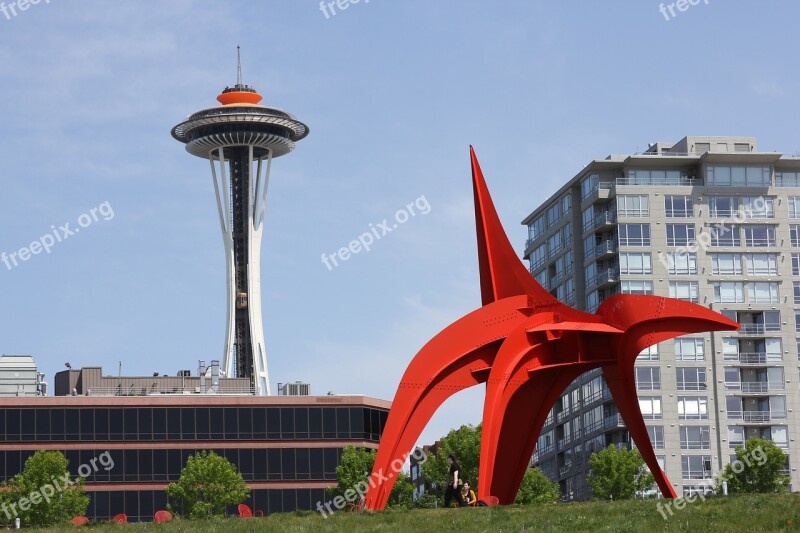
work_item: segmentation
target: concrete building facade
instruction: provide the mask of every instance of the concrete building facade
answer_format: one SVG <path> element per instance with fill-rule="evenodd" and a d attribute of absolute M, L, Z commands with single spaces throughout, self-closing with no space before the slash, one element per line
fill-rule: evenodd
<path fill-rule="evenodd" d="M 755 435 L 771 439 L 790 456 L 785 471 L 791 475 L 792 487 L 800 488 L 798 444 L 800 433 L 800 405 L 798 345 L 800 341 L 800 158 L 758 151 L 755 137 L 689 137 L 674 143 L 655 143 L 642 153 L 612 156 L 591 162 L 523 221 L 530 231 L 524 254 L 536 279 L 563 302 L 591 313 L 607 298 L 618 293 L 663 295 L 691 301 L 723 313 L 741 324 L 741 331 L 686 336 L 654 346 L 642 352 L 635 366 L 640 406 L 659 460 L 679 494 L 703 490 L 710 479 L 731 462 L 735 447 Z M 582 375 L 566 391 L 550 413 L 532 460 L 552 479 L 559 481 L 563 499 L 585 499 L 591 495 L 586 482 L 589 455 L 609 445 L 631 446 L 630 438 L 599 370 Z"/>

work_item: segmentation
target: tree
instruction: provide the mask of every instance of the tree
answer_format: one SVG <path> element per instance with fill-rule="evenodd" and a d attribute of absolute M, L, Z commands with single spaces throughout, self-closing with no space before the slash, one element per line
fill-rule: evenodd
<path fill-rule="evenodd" d="M 590 457 L 591 472 L 587 481 L 597 499 L 631 499 L 637 492 L 641 492 L 654 485 L 654 478 L 646 467 L 638 449 L 629 450 L 625 449 L 620 449 L 610 444 L 607 448 L 597 453 L 592 453 Z"/>
<path fill-rule="evenodd" d="M 543 503 L 550 503 L 558 500 L 560 496 L 560 491 L 557 483 L 550 481 L 544 473 L 537 467 L 526 469 L 519 491 L 516 496 L 515 503 L 520 504 Z"/>
<path fill-rule="evenodd" d="M 721 477 L 717 481 L 717 492 L 721 492 L 721 485 L 723 480 L 727 481 L 729 493 L 768 493 L 784 491 L 790 482 L 790 477 L 781 472 L 786 466 L 787 456 L 773 441 L 761 438 L 751 438 L 746 441 L 744 446 L 737 446 L 735 450 L 736 460 L 726 466 Z"/>
<path fill-rule="evenodd" d="M 73 484 L 73 478 L 68 469 L 68 461 L 62 452 L 40 450 L 26 460 L 22 472 L 8 481 L 2 493 L 0 519 L 13 523 L 15 518 L 19 517 L 22 525 L 44 527 L 67 521 L 75 516 L 84 514 L 89 504 L 89 497 L 85 494 L 83 477 Z"/>
<path fill-rule="evenodd" d="M 447 456 L 453 452 L 460 467 L 459 476 L 462 480 L 469 482 L 471 486 L 477 488 L 478 484 L 478 477 L 480 453 L 481 433 L 481 426 L 464 425 L 459 428 L 451 431 L 443 438 L 435 454 L 429 454 L 427 459 L 423 465 L 423 477 L 429 482 L 436 486 L 436 490 L 441 492 L 446 485 L 449 468 Z M 478 498 L 483 497 L 479 493 Z"/>
<path fill-rule="evenodd" d="M 242 503 L 249 497 L 250 491 L 236 467 L 226 459 L 211 451 L 201 451 L 189 457 L 178 482 L 169 484 L 165 490 L 169 498 L 175 500 L 176 511 L 191 518 L 199 518 L 215 516 L 224 516 L 226 506 Z M 169 509 L 174 509 L 170 502 Z"/>
<path fill-rule="evenodd" d="M 328 494 L 335 498 L 340 496 L 350 503 L 357 504 L 361 496 L 365 494 L 369 484 L 370 478 L 376 455 L 376 451 L 363 448 L 356 448 L 350 444 L 344 448 L 340 462 L 336 469 L 337 486 L 329 489 Z M 411 505 L 413 488 L 407 475 L 402 472 L 391 472 L 397 479 L 389 498 L 388 507 L 397 506 L 406 507 Z M 373 480 L 374 485 L 378 480 Z"/>

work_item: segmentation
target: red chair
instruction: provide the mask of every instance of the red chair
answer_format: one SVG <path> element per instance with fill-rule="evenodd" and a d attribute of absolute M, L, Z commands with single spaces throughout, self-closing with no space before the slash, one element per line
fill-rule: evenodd
<path fill-rule="evenodd" d="M 112 521 L 119 523 L 128 523 L 128 519 L 126 514 L 122 513 L 113 517 Z"/>
<path fill-rule="evenodd" d="M 76 516 L 71 520 L 74 525 L 85 525 L 89 523 L 89 519 L 87 517 L 83 516 Z"/>
<path fill-rule="evenodd" d="M 479 506 L 482 504 L 485 506 L 493 507 L 494 506 L 498 506 L 500 502 L 499 503 L 499 498 L 495 496 L 488 496 L 488 497 L 481 499 L 478 504 Z"/>
<path fill-rule="evenodd" d="M 162 523 L 172 521 L 173 515 L 167 511 L 163 510 L 159 510 L 161 511 L 156 512 L 154 516 L 154 521 L 157 523 Z"/>
<path fill-rule="evenodd" d="M 250 507 L 243 503 L 238 505 L 238 509 L 239 515 L 242 518 L 251 518 L 254 516 L 252 511 Z"/>
<path fill-rule="evenodd" d="M 264 514 L 262 510 L 257 510 L 254 512 L 254 516 L 259 517 L 264 517 Z"/>

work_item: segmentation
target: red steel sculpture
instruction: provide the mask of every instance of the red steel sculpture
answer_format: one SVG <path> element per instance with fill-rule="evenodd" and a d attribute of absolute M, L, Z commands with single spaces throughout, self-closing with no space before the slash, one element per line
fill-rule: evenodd
<path fill-rule="evenodd" d="M 600 367 L 625 424 L 664 497 L 676 498 L 676 493 L 657 461 L 638 403 L 633 367 L 638 354 L 649 346 L 684 334 L 738 329 L 740 325 L 700 305 L 670 298 L 638 295 L 617 295 L 605 300 L 594 315 L 563 305 L 536 281 L 516 255 L 500 223 L 476 157 L 470 147 L 482 298 L 483 306 L 454 322 L 429 341 L 411 361 L 398 387 L 383 434 L 371 477 L 375 484 L 367 491 L 366 508 L 374 510 L 384 509 L 396 478 L 388 474 L 393 463 L 404 459 L 439 406 L 458 391 L 486 382 L 478 487 L 478 497 L 496 496 L 502 505 L 513 503 L 549 410 L 568 385 L 582 373 Z"/>

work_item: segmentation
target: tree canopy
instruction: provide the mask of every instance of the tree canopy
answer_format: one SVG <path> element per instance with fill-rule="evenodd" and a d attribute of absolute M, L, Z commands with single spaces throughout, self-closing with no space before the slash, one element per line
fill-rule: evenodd
<path fill-rule="evenodd" d="M 356 447 L 349 445 L 344 448 L 339 466 L 336 468 L 337 486 L 327 490 L 331 497 L 341 496 L 348 502 L 356 504 L 366 492 L 369 482 L 377 451 Z M 413 488 L 407 475 L 403 472 L 391 472 L 397 479 L 389 498 L 388 506 L 411 506 Z"/>
<path fill-rule="evenodd" d="M 746 441 L 744 446 L 737 446 L 735 451 L 736 457 L 735 461 L 727 465 L 717 483 L 717 491 L 721 491 L 721 485 L 723 480 L 727 481 L 729 493 L 768 493 L 784 491 L 790 482 L 790 477 L 781 472 L 786 466 L 787 456 L 773 441 L 761 438 L 751 438 Z"/>
<path fill-rule="evenodd" d="M 429 454 L 427 459 L 423 466 L 423 475 L 426 480 L 436 485 L 437 490 L 442 490 L 446 483 L 448 475 L 449 467 L 447 460 L 448 455 L 452 453 L 456 456 L 460 468 L 459 477 L 464 481 L 468 481 L 472 487 L 477 488 L 480 453 L 481 431 L 481 426 L 464 425 L 451 431 L 443 438 L 435 454 Z M 479 499 L 482 495 L 477 495 Z"/>
<path fill-rule="evenodd" d="M 591 472 L 587 481 L 597 499 L 631 499 L 636 493 L 649 489 L 654 483 L 654 478 L 646 467 L 638 449 L 619 449 L 613 445 L 609 445 L 605 450 L 591 454 L 590 459 Z"/>
<path fill-rule="evenodd" d="M 76 484 L 68 468 L 68 461 L 62 452 L 40 450 L 26 460 L 22 471 L 3 485 L 5 489 L 0 494 L 0 502 L 3 512 L 0 512 L 0 521 L 11 525 L 18 516 L 23 526 L 49 526 L 69 520 L 75 516 L 84 514 L 89 504 L 89 497 L 85 494 L 83 478 L 79 478 Z"/>
<path fill-rule="evenodd" d="M 515 504 L 551 503 L 559 500 L 560 496 L 560 492 L 558 484 L 552 481 L 537 467 L 526 469 L 519 491 L 515 499 Z"/>
<path fill-rule="evenodd" d="M 178 482 L 169 484 L 165 490 L 171 501 L 168 508 L 191 518 L 201 518 L 215 516 L 224 516 L 226 506 L 242 503 L 249 497 L 250 491 L 236 467 L 226 459 L 211 451 L 201 451 L 189 457 Z"/>

